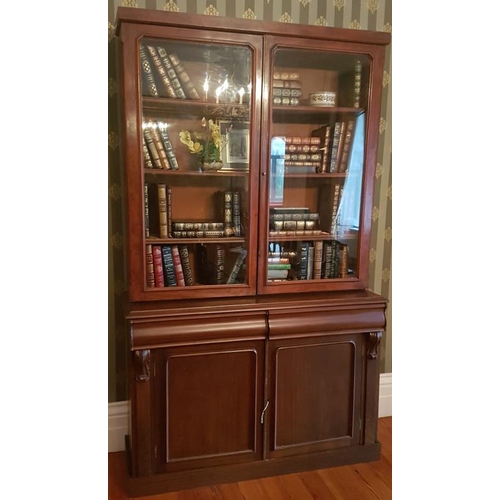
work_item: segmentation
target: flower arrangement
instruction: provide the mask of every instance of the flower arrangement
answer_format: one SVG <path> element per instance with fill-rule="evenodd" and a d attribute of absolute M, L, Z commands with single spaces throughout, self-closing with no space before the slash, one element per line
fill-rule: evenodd
<path fill-rule="evenodd" d="M 180 141 L 187 146 L 190 152 L 198 157 L 202 164 L 206 166 L 213 165 L 216 170 L 223 166 L 221 160 L 221 153 L 223 146 L 223 142 L 219 125 L 212 120 L 207 121 L 204 117 L 201 121 L 201 130 L 191 132 L 187 130 L 183 130 L 179 133 Z"/>

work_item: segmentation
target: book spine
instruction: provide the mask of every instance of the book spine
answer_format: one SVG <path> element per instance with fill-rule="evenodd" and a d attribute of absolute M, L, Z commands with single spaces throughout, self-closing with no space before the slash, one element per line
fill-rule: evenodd
<path fill-rule="evenodd" d="M 215 231 L 224 229 L 224 224 L 221 222 L 200 222 L 180 221 L 172 222 L 172 229 L 176 231 Z"/>
<path fill-rule="evenodd" d="M 170 168 L 173 170 L 178 170 L 179 168 L 178 162 L 166 127 L 165 125 L 158 122 L 157 124 L 160 136 Z"/>
<path fill-rule="evenodd" d="M 321 162 L 321 166 L 319 167 L 318 168 L 319 173 L 326 173 L 328 169 L 328 153 L 330 149 L 331 135 L 331 128 L 330 126 L 326 126 L 323 145 L 323 153 Z"/>
<path fill-rule="evenodd" d="M 347 277 L 348 273 L 348 246 L 346 245 L 342 245 L 342 247 L 340 251 L 340 277 L 342 278 Z"/>
<path fill-rule="evenodd" d="M 333 247 L 332 242 L 325 241 L 323 251 L 323 259 L 322 278 L 327 279 L 332 277 L 332 271 L 331 266 L 332 262 Z"/>
<path fill-rule="evenodd" d="M 241 250 L 237 257 L 227 281 L 227 284 L 232 284 L 236 283 L 237 278 L 244 261 L 247 253 L 245 249 L 241 249 Z"/>
<path fill-rule="evenodd" d="M 290 220 L 303 221 L 319 221 L 320 217 L 319 213 L 315 212 L 313 213 L 270 213 L 270 221 L 286 221 Z"/>
<path fill-rule="evenodd" d="M 321 146 L 321 138 L 314 136 L 278 136 L 276 137 L 284 138 L 285 142 L 285 147 L 292 145 L 314 145 Z"/>
<path fill-rule="evenodd" d="M 169 56 L 166 50 L 162 47 L 157 47 L 158 53 L 164 65 L 167 74 L 170 79 L 175 91 L 176 97 L 182 99 L 187 99 L 183 89 Z"/>
<path fill-rule="evenodd" d="M 151 45 L 146 45 L 154 65 L 163 83 L 168 97 L 172 97 L 175 98 L 176 96 L 172 83 L 163 65 L 160 57 L 155 47 Z"/>
<path fill-rule="evenodd" d="M 330 230 L 330 234 L 335 235 L 337 234 L 338 222 L 338 212 L 340 200 L 340 194 L 341 190 L 339 184 L 334 185 L 334 190 L 332 206 L 332 220 Z"/>
<path fill-rule="evenodd" d="M 286 236 L 319 236 L 324 233 L 319 229 L 314 230 L 287 230 L 279 231 L 270 230 L 269 236 L 273 237 Z"/>
<path fill-rule="evenodd" d="M 144 187 L 144 213 L 145 233 L 145 237 L 148 238 L 150 237 L 150 229 L 149 208 L 149 184 L 145 182 Z"/>
<path fill-rule="evenodd" d="M 315 167 L 317 172 L 320 169 L 322 164 L 321 161 L 303 161 L 285 160 L 284 162 L 284 166 L 287 167 Z"/>
<path fill-rule="evenodd" d="M 357 60 L 355 64 L 354 77 L 354 99 L 353 106 L 357 108 L 361 107 L 360 106 L 361 86 L 362 65 L 361 61 Z"/>
<path fill-rule="evenodd" d="M 307 280 L 308 256 L 309 244 L 306 242 L 301 242 L 300 247 L 300 280 Z"/>
<path fill-rule="evenodd" d="M 154 271 L 154 287 L 165 287 L 164 276 L 162 258 L 162 250 L 160 245 L 153 245 L 152 248 L 153 261 Z"/>
<path fill-rule="evenodd" d="M 172 236 L 175 238 L 221 238 L 225 236 L 224 230 L 216 231 L 206 231 L 202 230 L 198 231 L 194 230 L 192 231 L 172 231 Z"/>
<path fill-rule="evenodd" d="M 341 159 L 344 146 L 345 139 L 346 133 L 347 124 L 345 121 L 340 123 L 339 141 L 337 150 L 336 161 L 336 168 L 335 172 L 339 172 Z"/>
<path fill-rule="evenodd" d="M 167 185 L 166 187 L 167 209 L 167 230 L 166 230 L 168 237 L 172 237 L 172 199 L 173 199 L 172 188 L 171 186 Z"/>
<path fill-rule="evenodd" d="M 338 150 L 340 138 L 341 126 L 342 126 L 341 122 L 336 122 L 333 129 L 331 149 L 330 156 L 330 162 L 328 170 L 331 173 L 336 173 L 338 165 L 337 164 Z"/>
<path fill-rule="evenodd" d="M 322 240 L 318 240 L 314 242 L 314 254 L 313 275 L 313 279 L 321 279 L 322 264 L 323 242 Z"/>
<path fill-rule="evenodd" d="M 227 238 L 234 235 L 233 206 L 233 198 L 234 196 L 232 191 L 224 191 L 222 197 L 223 195 L 223 214 L 224 230 L 224 234 Z"/>
<path fill-rule="evenodd" d="M 189 251 L 187 245 L 179 245 L 179 252 L 186 286 L 194 286 L 194 281 L 190 262 L 189 257 Z"/>
<path fill-rule="evenodd" d="M 308 230 L 312 230 L 316 228 L 316 221 L 312 220 L 286 220 L 284 221 L 273 221 L 271 225 L 271 230 L 276 231 L 280 231 L 297 230 L 301 231 Z"/>
<path fill-rule="evenodd" d="M 285 153 L 288 154 L 300 153 L 309 154 L 314 154 L 320 152 L 320 146 L 318 145 L 301 144 L 301 145 L 290 144 L 286 144 L 285 147 Z"/>
<path fill-rule="evenodd" d="M 186 286 L 182 265 L 179 249 L 177 245 L 172 245 L 171 250 L 176 280 L 178 286 Z"/>
<path fill-rule="evenodd" d="M 223 284 L 225 281 L 225 251 L 223 245 L 217 245 L 216 248 L 216 284 Z"/>
<path fill-rule="evenodd" d="M 167 208 L 167 188 L 165 184 L 158 184 L 158 204 L 159 222 L 160 238 L 168 238 L 168 231 Z"/>
<path fill-rule="evenodd" d="M 354 121 L 350 120 L 347 125 L 344 144 L 342 155 L 339 167 L 339 173 L 345 173 L 348 169 L 348 161 L 350 156 L 352 141 L 354 130 Z"/>
<path fill-rule="evenodd" d="M 281 263 L 276 263 L 268 262 L 268 270 L 287 270 L 291 269 L 291 264 Z"/>
<path fill-rule="evenodd" d="M 143 133 L 142 141 L 143 151 L 144 167 L 150 169 L 154 168 L 154 167 L 145 139 Z"/>
<path fill-rule="evenodd" d="M 153 137 L 151 130 L 149 126 L 145 126 L 143 130 L 143 136 L 150 154 L 154 168 L 162 169 L 162 164 L 156 147 L 154 142 Z"/>
<path fill-rule="evenodd" d="M 307 278 L 308 280 L 313 278 L 314 270 L 314 257 L 315 253 L 313 244 L 308 244 L 308 253 L 307 274 Z"/>
<path fill-rule="evenodd" d="M 182 85 L 185 92 L 189 98 L 194 99 L 200 99 L 200 97 L 190 78 L 183 65 L 179 59 L 176 54 L 170 54 L 170 59 L 175 70 Z"/>
<path fill-rule="evenodd" d="M 172 250 L 169 245 L 162 245 L 161 248 L 164 275 L 165 281 L 168 287 L 178 286 L 177 285 L 174 263 L 173 259 Z"/>
<path fill-rule="evenodd" d="M 151 244 L 146 244 L 146 280 L 147 286 L 152 288 L 155 287 L 155 274 L 154 269 L 153 252 Z"/>
<path fill-rule="evenodd" d="M 158 97 L 159 95 L 154 77 L 150 63 L 145 49 L 143 45 L 140 45 L 140 59 L 142 70 L 142 74 L 144 78 L 144 86 L 143 95 L 148 95 Z"/>
<path fill-rule="evenodd" d="M 239 237 L 243 236 L 242 226 L 241 221 L 241 216 L 240 191 L 233 191 L 233 218 L 234 236 Z"/>

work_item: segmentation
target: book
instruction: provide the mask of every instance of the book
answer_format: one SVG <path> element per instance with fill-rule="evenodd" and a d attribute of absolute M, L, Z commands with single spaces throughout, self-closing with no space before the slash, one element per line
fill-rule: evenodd
<path fill-rule="evenodd" d="M 149 192 L 149 187 L 148 183 L 144 183 L 144 215 L 145 233 L 145 237 L 148 238 L 150 237 L 150 229 L 149 208 L 149 197 L 148 190 Z"/>
<path fill-rule="evenodd" d="M 321 230 L 333 235 L 335 235 L 336 231 L 341 194 L 341 189 L 339 184 L 321 186 L 319 193 L 318 208 L 320 216 L 320 221 L 319 226 Z"/>
<path fill-rule="evenodd" d="M 152 249 L 154 276 L 154 287 L 165 287 L 164 276 L 162 257 L 162 250 L 160 245 L 152 245 Z"/>
<path fill-rule="evenodd" d="M 177 286 L 186 286 L 182 264 L 179 249 L 177 245 L 172 245 L 171 250 L 174 268 Z"/>
<path fill-rule="evenodd" d="M 279 279 L 286 279 L 288 276 L 288 269 L 270 269 L 268 268 L 267 278 L 268 280 Z"/>
<path fill-rule="evenodd" d="M 218 231 L 204 230 L 195 230 L 191 231 L 172 231 L 172 237 L 175 238 L 221 238 L 226 236 L 223 230 Z"/>
<path fill-rule="evenodd" d="M 201 273 L 205 284 L 223 284 L 226 282 L 225 265 L 225 249 L 223 245 L 219 244 L 208 244 L 206 245 L 202 245 L 201 250 Z"/>
<path fill-rule="evenodd" d="M 323 256 L 323 240 L 316 240 L 314 243 L 314 250 L 313 273 L 313 279 L 321 279 L 322 264 Z"/>
<path fill-rule="evenodd" d="M 292 214 L 298 214 L 309 213 L 310 209 L 307 207 L 271 207 L 270 209 L 270 213 L 273 214 L 287 213 Z"/>
<path fill-rule="evenodd" d="M 224 225 L 222 222 L 204 221 L 179 221 L 175 220 L 177 221 L 172 221 L 172 229 L 175 231 L 218 231 L 224 229 Z"/>
<path fill-rule="evenodd" d="M 247 253 L 246 249 L 240 247 L 237 249 L 232 249 L 229 251 L 238 252 L 238 255 L 231 271 L 227 280 L 226 284 L 232 284 L 237 283 L 237 278 L 244 261 L 246 257 Z"/>
<path fill-rule="evenodd" d="M 235 190 L 233 193 L 233 222 L 234 236 L 239 237 L 243 236 L 242 226 L 241 221 L 241 213 L 240 192 Z"/>
<path fill-rule="evenodd" d="M 287 270 L 291 269 L 291 264 L 289 263 L 278 263 L 268 262 L 268 267 L 267 265 L 268 270 Z"/>
<path fill-rule="evenodd" d="M 300 144 L 302 145 L 290 144 L 286 144 L 285 147 L 285 152 L 286 154 L 291 153 L 306 153 L 304 154 L 311 153 L 316 153 L 320 152 L 320 146 L 318 145 Z"/>
<path fill-rule="evenodd" d="M 141 69 L 142 81 L 142 94 L 151 96 L 158 97 L 159 95 L 154 76 L 148 56 L 146 50 L 143 45 L 140 45 L 140 50 L 139 48 L 140 56 Z"/>
<path fill-rule="evenodd" d="M 177 74 L 186 95 L 191 99 L 201 99 L 189 76 L 180 60 L 177 55 L 172 53 L 169 56 L 175 71 Z"/>
<path fill-rule="evenodd" d="M 177 286 L 176 274 L 175 269 L 171 246 L 167 245 L 162 245 L 161 247 L 162 261 L 163 265 L 164 281 L 168 287 Z"/>
<path fill-rule="evenodd" d="M 174 170 L 178 170 L 179 166 L 170 138 L 167 128 L 166 124 L 162 122 L 157 122 L 158 129 L 159 133 L 165 152 L 169 165 L 170 169 Z"/>
<path fill-rule="evenodd" d="M 159 55 L 155 46 L 151 45 L 147 45 L 147 48 L 152 61 L 160 80 L 163 84 L 165 91 L 167 97 L 175 98 L 176 96 L 175 90 Z M 163 92 L 159 93 L 163 95 Z"/>
<path fill-rule="evenodd" d="M 289 220 L 304 221 L 317 221 L 321 218 L 319 213 L 291 213 L 285 212 L 283 213 L 270 213 L 269 220 L 272 221 L 285 221 Z"/>
<path fill-rule="evenodd" d="M 360 108 L 361 89 L 362 71 L 362 66 L 361 61 L 357 60 L 355 64 L 354 73 L 354 92 L 353 107 Z"/>
<path fill-rule="evenodd" d="M 328 171 L 329 163 L 329 155 L 331 139 L 330 140 L 331 132 L 331 125 L 324 125 L 316 129 L 311 132 L 311 136 L 315 137 L 319 137 L 321 141 L 321 148 L 323 152 L 322 158 L 320 164 L 318 168 L 318 173 L 325 173 Z"/>
<path fill-rule="evenodd" d="M 333 128 L 331 145 L 330 158 L 330 163 L 328 169 L 328 173 L 336 173 L 338 169 L 338 150 L 340 139 L 340 135 L 342 123 L 340 122 L 336 122 Z"/>
<path fill-rule="evenodd" d="M 153 252 L 151 244 L 146 244 L 146 282 L 147 286 L 152 288 L 155 287 L 155 276 L 154 271 Z"/>
<path fill-rule="evenodd" d="M 309 256 L 308 258 L 309 243 L 307 242 L 300 242 L 300 269 L 299 280 L 303 280 L 307 279 L 308 261 Z"/>
<path fill-rule="evenodd" d="M 349 120 L 347 123 L 343 148 L 339 166 L 339 173 L 345 173 L 348 169 L 348 161 L 350 156 L 351 150 L 354 131 L 354 120 Z"/>
<path fill-rule="evenodd" d="M 233 202 L 234 194 L 232 191 L 218 191 L 216 194 L 219 200 L 218 202 L 221 212 L 221 219 L 223 220 L 224 234 L 227 238 L 228 237 L 234 236 L 234 223 L 233 216 L 234 206 Z"/>
<path fill-rule="evenodd" d="M 194 286 L 194 281 L 191 265 L 189 257 L 189 251 L 187 245 L 179 245 L 179 252 L 186 286 Z"/>
<path fill-rule="evenodd" d="M 270 224 L 270 229 L 274 231 L 301 230 L 312 230 L 316 228 L 316 220 L 285 220 L 283 221 L 272 221 Z"/>
<path fill-rule="evenodd" d="M 144 167 L 147 168 L 151 169 L 155 167 L 154 166 L 145 140 L 143 133 L 142 140 L 143 151 Z"/>
<path fill-rule="evenodd" d="M 323 255 L 322 270 L 321 274 L 322 278 L 327 279 L 332 278 L 332 262 L 333 246 L 331 241 L 324 241 L 323 248 Z"/>
<path fill-rule="evenodd" d="M 186 99 L 186 94 L 185 94 L 180 81 L 169 56 L 166 50 L 162 47 L 158 46 L 157 49 L 158 53 L 165 68 L 167 75 L 169 78 L 175 91 L 176 98 Z"/>
<path fill-rule="evenodd" d="M 168 230 L 167 207 L 167 187 L 165 183 L 157 184 L 158 200 L 159 226 L 160 238 L 168 238 Z"/>

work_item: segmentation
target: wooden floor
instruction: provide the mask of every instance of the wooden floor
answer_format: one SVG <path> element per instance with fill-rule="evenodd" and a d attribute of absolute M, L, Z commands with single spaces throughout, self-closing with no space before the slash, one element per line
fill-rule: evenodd
<path fill-rule="evenodd" d="M 283 500 L 392 500 L 392 417 L 379 418 L 378 438 L 382 447 L 382 455 L 380 460 L 375 462 L 279 476 L 275 477 L 224 484 L 210 487 L 203 487 L 175 492 L 136 498 L 142 500 Z M 109 453 L 108 470 L 108 500 L 129 499 L 125 491 L 125 452 Z"/>

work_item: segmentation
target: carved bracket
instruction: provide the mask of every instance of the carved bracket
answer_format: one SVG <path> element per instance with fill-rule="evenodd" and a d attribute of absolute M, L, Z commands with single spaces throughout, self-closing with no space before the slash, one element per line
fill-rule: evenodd
<path fill-rule="evenodd" d="M 137 382 L 142 382 L 149 381 L 150 377 L 150 349 L 147 350 L 135 351 L 134 355 L 135 367 L 135 378 Z"/>
<path fill-rule="evenodd" d="M 377 359 L 378 355 L 378 349 L 380 342 L 382 338 L 382 332 L 378 331 L 380 332 L 372 332 L 369 334 L 369 338 L 367 347 L 368 357 L 371 359 Z"/>

